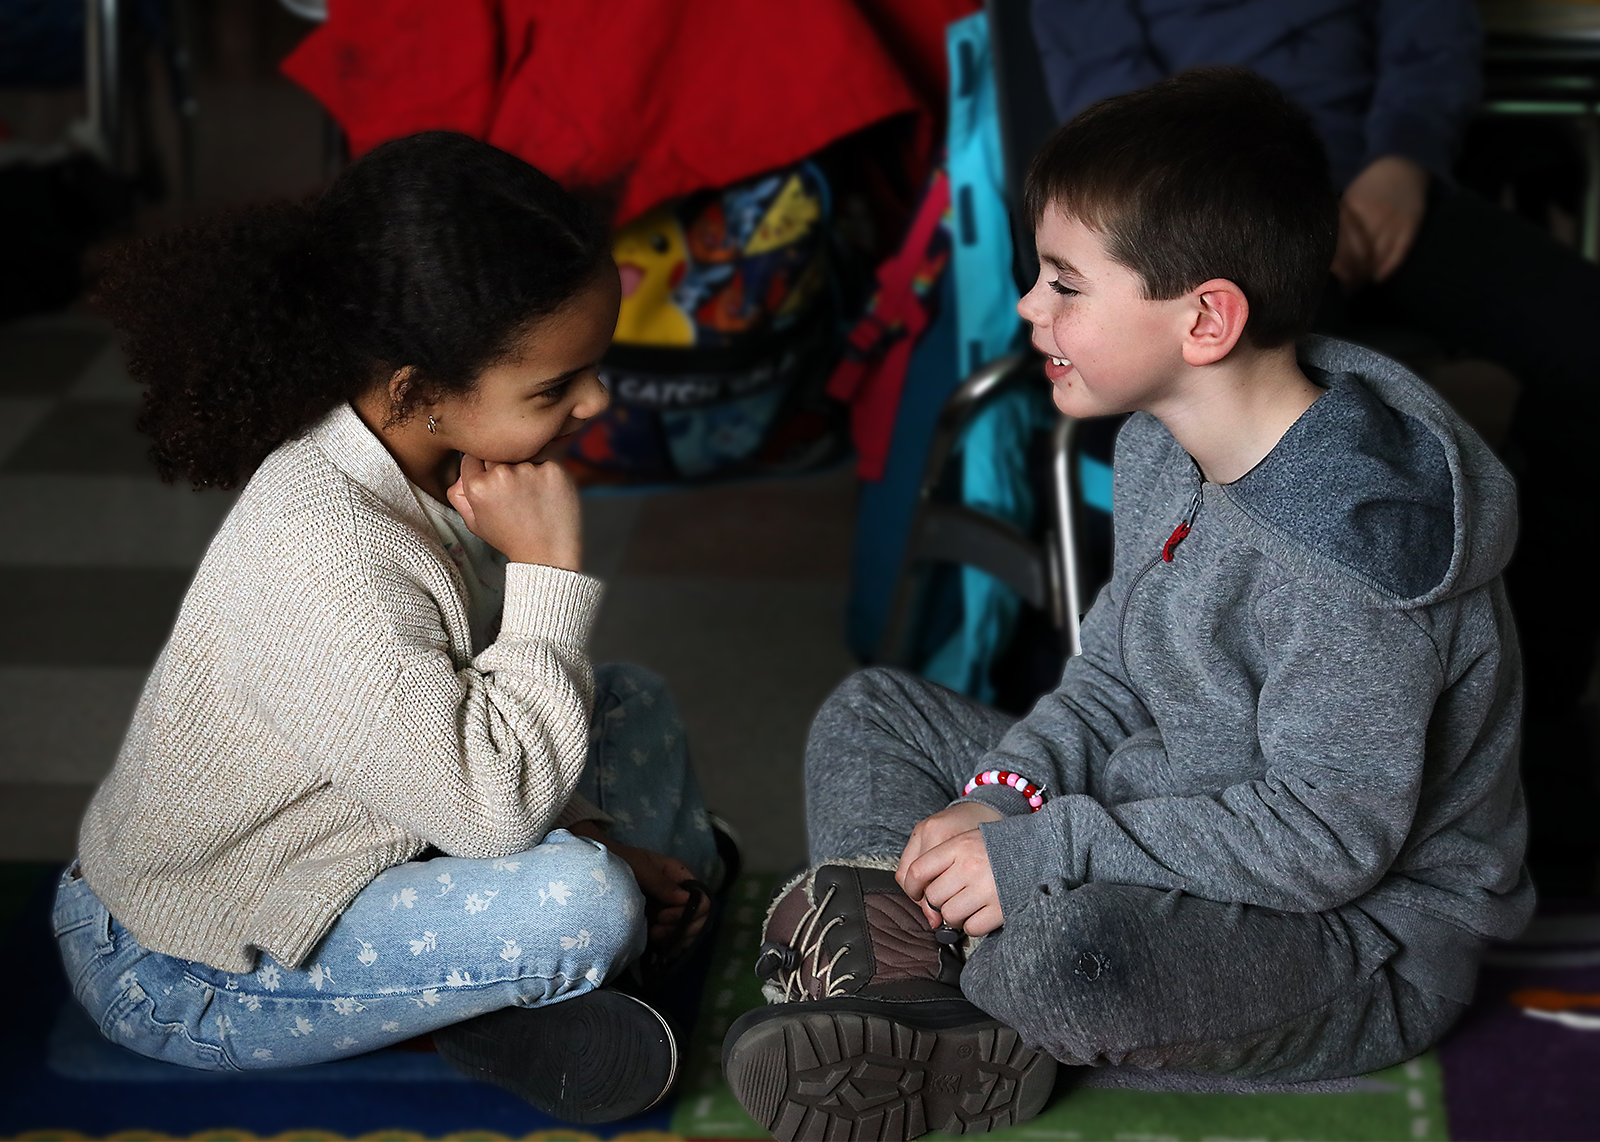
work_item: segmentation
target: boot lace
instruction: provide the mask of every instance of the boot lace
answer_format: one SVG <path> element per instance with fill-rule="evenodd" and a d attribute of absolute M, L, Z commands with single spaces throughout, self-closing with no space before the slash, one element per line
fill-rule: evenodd
<path fill-rule="evenodd" d="M 808 955 L 810 974 L 823 984 L 822 998 L 831 998 L 843 993 L 843 984 L 856 978 L 852 972 L 834 978 L 833 972 L 840 958 L 851 949 L 849 944 L 842 945 L 825 964 L 821 960 L 826 935 L 833 927 L 844 922 L 843 915 L 836 915 L 818 928 L 818 924 L 837 890 L 837 885 L 830 887 L 821 900 L 811 906 L 801 917 L 793 938 L 799 957 L 794 967 L 782 973 L 784 1002 L 807 999 L 801 978 Z"/>

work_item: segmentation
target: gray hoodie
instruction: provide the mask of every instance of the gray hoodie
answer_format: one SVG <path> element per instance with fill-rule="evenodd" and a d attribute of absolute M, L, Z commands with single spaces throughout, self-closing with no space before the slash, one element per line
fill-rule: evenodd
<path fill-rule="evenodd" d="M 1070 662 L 1061 681 L 974 771 L 999 767 L 1054 784 L 1050 801 L 1034 814 L 1011 789 L 982 789 L 1009 816 L 982 828 L 1004 910 L 1020 906 L 1042 881 L 1104 881 L 1179 890 L 1203 898 L 1305 913 L 1356 904 L 1402 945 L 1394 969 L 1419 987 L 1463 1001 L 1470 997 L 1483 941 L 1517 935 L 1531 914 L 1534 893 L 1523 864 L 1527 820 L 1517 771 L 1522 699 L 1521 665 L 1501 575 L 1515 540 L 1515 490 L 1510 476 L 1475 433 L 1424 384 L 1392 361 L 1347 343 L 1312 337 L 1301 348 L 1301 366 L 1327 390 L 1252 471 L 1228 486 L 1209 483 L 1162 423 L 1146 413 L 1130 417 L 1117 442 L 1114 485 L 1115 571 L 1083 623 L 1083 654 Z M 1191 530 L 1168 547 L 1184 520 Z"/>

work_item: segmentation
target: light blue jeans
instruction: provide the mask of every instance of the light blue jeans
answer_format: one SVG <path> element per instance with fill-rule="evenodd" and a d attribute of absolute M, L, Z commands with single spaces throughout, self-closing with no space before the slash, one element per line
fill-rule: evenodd
<path fill-rule="evenodd" d="M 392 867 L 361 891 L 298 971 L 290 970 L 263 953 L 255 972 L 240 975 L 145 949 L 111 916 L 72 865 L 63 876 L 55 899 L 54 928 L 73 993 L 110 1040 L 147 1057 L 200 1069 L 229 1070 L 292 1066 L 356 1055 L 511 1005 L 531 1006 L 570 998 L 592 990 L 641 953 L 646 943 L 643 899 L 627 864 L 602 845 L 557 829 L 531 850 L 491 861 L 444 857 Z M 703 881 L 716 877 L 718 860 L 676 708 L 659 679 L 634 666 L 605 666 L 596 670 L 596 708 L 580 793 L 615 817 L 617 840 L 677 856 Z"/>

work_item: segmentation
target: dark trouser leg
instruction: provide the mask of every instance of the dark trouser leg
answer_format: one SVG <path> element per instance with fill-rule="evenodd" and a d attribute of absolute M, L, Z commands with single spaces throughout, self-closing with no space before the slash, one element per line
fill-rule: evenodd
<path fill-rule="evenodd" d="M 1527 691 L 1523 771 L 1530 806 L 1531 855 L 1545 891 L 1589 891 L 1593 884 L 1595 848 L 1592 757 L 1574 710 L 1591 673 L 1600 629 L 1600 594 L 1587 586 L 1600 551 L 1600 530 L 1591 525 L 1597 484 L 1594 439 L 1600 423 L 1600 355 L 1592 333 L 1600 307 L 1600 270 L 1529 223 L 1464 191 L 1436 189 L 1412 251 L 1392 279 L 1355 299 L 1354 308 L 1433 335 L 1458 349 L 1496 361 L 1514 372 L 1524 385 L 1507 452 L 1519 484 L 1520 540 L 1506 579 L 1523 650 Z"/>
<path fill-rule="evenodd" d="M 1016 719 L 914 676 L 886 668 L 870 668 L 848 678 L 824 704 L 811 726 L 806 753 L 807 820 L 812 862 L 844 857 L 899 856 L 915 825 L 955 800 L 976 759 L 996 744 Z"/>
<path fill-rule="evenodd" d="M 962 989 L 975 1004 L 1070 1065 L 1120 1064 L 1210 1071 L 1282 1081 L 1302 1081 L 1358 1074 L 1398 1063 L 1431 1046 L 1458 1017 L 1463 1005 L 1416 990 L 1384 964 L 1396 947 L 1372 921 L 1354 907 L 1323 913 L 1287 913 L 1139 887 L 1098 883 L 1071 890 L 1059 886 L 1009 917 L 1003 930 L 983 943 L 963 970 Z"/>

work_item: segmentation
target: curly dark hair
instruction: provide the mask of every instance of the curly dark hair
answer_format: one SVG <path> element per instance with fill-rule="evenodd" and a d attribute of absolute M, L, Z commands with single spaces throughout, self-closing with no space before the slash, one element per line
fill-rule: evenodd
<path fill-rule="evenodd" d="M 393 415 L 400 422 L 425 394 L 470 391 L 485 368 L 510 354 L 529 324 L 556 311 L 584 287 L 610 258 L 609 236 L 601 219 L 545 175 L 514 156 L 458 133 L 429 132 L 382 144 L 348 168 L 316 199 L 240 209 L 126 245 L 112 255 L 94 300 L 120 329 L 131 375 L 147 385 L 138 427 L 156 440 L 151 456 L 163 480 L 187 479 L 197 487 L 235 488 L 278 445 L 303 433 L 329 411 L 409 366 L 412 383 Z"/>

